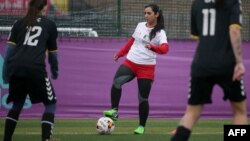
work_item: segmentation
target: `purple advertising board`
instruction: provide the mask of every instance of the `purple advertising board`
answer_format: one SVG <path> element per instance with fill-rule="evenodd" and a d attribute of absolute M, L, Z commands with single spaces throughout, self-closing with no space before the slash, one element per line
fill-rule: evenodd
<path fill-rule="evenodd" d="M 58 40 L 59 68 L 59 76 L 58 80 L 51 80 L 55 89 L 58 101 L 58 105 L 56 113 L 56 117 L 63 118 L 96 118 L 102 116 L 102 111 L 110 108 L 110 91 L 113 77 L 118 67 L 123 61 L 125 57 L 121 58 L 118 62 L 113 61 L 113 55 L 126 44 L 127 39 L 113 39 L 91 38 L 80 39 L 80 38 L 61 38 Z M 184 113 L 187 101 L 190 66 L 197 42 L 189 40 L 169 40 L 170 50 L 168 54 L 164 55 L 158 55 L 155 75 L 155 80 L 152 87 L 149 99 L 150 105 L 150 111 L 149 116 L 153 118 L 180 118 Z M 121 118 L 138 117 L 138 105 L 137 86 L 136 79 L 123 86 L 122 97 L 120 102 L 119 113 Z M 232 113 L 230 109 L 229 103 L 222 100 L 223 94 L 220 88 L 216 86 L 213 91 L 213 104 L 206 106 L 202 116 L 209 118 L 230 118 Z M 28 118 L 33 118 L 40 117 L 44 110 L 42 104 L 38 104 L 32 105 L 27 97 L 23 112 L 21 113 L 21 117 Z M 248 73 L 250 69 L 250 42 L 243 42 L 243 48 L 244 60 L 247 72 L 244 78 L 246 93 L 250 92 L 250 74 Z M 8 85 L 4 85 L 1 77 L 0 81 L 1 85 L 0 102 L 0 118 L 4 118 L 12 104 L 6 104 L 6 98 L 8 94 Z M 2 38 L 0 41 L 0 66 L 2 71 L 3 56 L 6 43 L 6 39 Z M 248 98 L 248 113 L 250 113 L 250 103 Z"/>

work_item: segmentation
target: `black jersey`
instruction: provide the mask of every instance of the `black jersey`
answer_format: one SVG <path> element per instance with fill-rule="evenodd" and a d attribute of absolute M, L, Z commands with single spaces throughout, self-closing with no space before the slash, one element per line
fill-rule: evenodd
<path fill-rule="evenodd" d="M 57 44 L 56 40 L 57 36 L 57 29 L 56 24 L 52 21 L 44 17 L 39 17 L 33 27 L 26 27 L 23 22 L 23 19 L 17 20 L 14 24 L 11 30 L 11 32 L 8 41 L 9 44 L 13 44 L 15 45 L 14 54 L 10 58 L 8 63 L 10 76 L 11 75 L 22 76 L 29 76 L 33 77 L 38 76 L 43 76 L 47 75 L 46 71 L 45 64 L 46 51 L 56 51 L 57 49 Z"/>
<path fill-rule="evenodd" d="M 223 5 L 216 7 L 214 1 L 216 0 L 195 0 L 192 5 L 191 16 L 191 35 L 199 37 L 199 41 L 192 65 L 192 69 L 191 76 L 204 76 L 225 74 L 229 75 L 233 73 L 233 69 L 235 64 L 235 59 L 233 51 L 230 40 L 229 29 L 230 26 L 237 26 L 241 27 L 242 23 L 241 8 L 241 0 L 224 0 Z"/>

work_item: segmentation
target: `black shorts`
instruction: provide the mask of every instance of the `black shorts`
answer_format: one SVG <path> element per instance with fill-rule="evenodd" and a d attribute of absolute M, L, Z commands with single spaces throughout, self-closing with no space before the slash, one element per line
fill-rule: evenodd
<path fill-rule="evenodd" d="M 244 90 L 243 81 L 244 80 L 238 81 L 232 81 L 232 76 L 211 76 L 207 77 L 191 77 L 189 88 L 188 104 L 192 105 L 196 105 L 203 104 L 212 103 L 212 92 L 213 88 L 216 84 L 220 87 L 221 87 L 224 93 L 224 95 L 223 99 L 226 100 L 228 99 L 233 102 L 240 102 L 246 99 L 246 94 Z"/>
<path fill-rule="evenodd" d="M 48 77 L 38 78 L 29 78 L 13 76 L 10 81 L 9 88 L 9 95 L 7 101 L 7 103 L 15 101 L 19 101 L 25 99 L 28 94 L 30 98 L 30 99 L 33 104 L 43 102 L 45 105 L 52 104 L 56 103 L 56 96 L 52 85 Z"/>

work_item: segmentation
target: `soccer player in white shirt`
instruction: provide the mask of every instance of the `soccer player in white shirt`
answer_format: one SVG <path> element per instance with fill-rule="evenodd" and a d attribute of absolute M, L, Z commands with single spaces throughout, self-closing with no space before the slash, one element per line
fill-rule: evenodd
<path fill-rule="evenodd" d="M 116 61 L 121 57 L 127 54 L 126 60 L 123 63 L 118 69 L 113 80 L 111 91 L 111 110 L 104 111 L 104 116 L 110 117 L 114 120 L 118 120 L 118 109 L 121 96 L 122 89 L 122 85 L 132 80 L 137 77 L 138 86 L 139 110 L 139 127 L 134 130 L 134 134 L 143 134 L 145 131 L 145 127 L 149 112 L 149 106 L 148 99 L 154 78 L 155 67 L 156 63 L 156 58 L 157 54 L 166 54 L 169 49 L 166 33 L 164 29 L 164 18 L 161 9 L 155 4 L 146 5 L 144 11 L 146 22 L 139 22 L 132 36 L 128 41 L 124 47 L 114 56 L 114 60 Z"/>

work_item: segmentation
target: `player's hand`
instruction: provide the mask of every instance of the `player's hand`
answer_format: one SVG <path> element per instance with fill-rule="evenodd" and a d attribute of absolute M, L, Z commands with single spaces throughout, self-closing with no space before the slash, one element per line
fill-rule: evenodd
<path fill-rule="evenodd" d="M 54 81 L 55 80 L 58 78 L 58 71 L 52 71 L 51 77 Z"/>
<path fill-rule="evenodd" d="M 150 50 L 152 49 L 150 48 L 152 48 L 150 44 L 146 44 L 146 46 L 145 47 Z"/>
<path fill-rule="evenodd" d="M 243 75 L 244 75 L 246 70 L 245 69 L 244 64 L 241 62 L 236 64 L 234 69 L 233 78 L 232 77 L 233 81 L 239 80 L 238 81 L 242 79 Z"/>
<path fill-rule="evenodd" d="M 51 77 L 54 81 L 55 80 L 58 78 L 58 75 L 53 75 L 52 73 Z"/>
<path fill-rule="evenodd" d="M 115 60 L 113 61 L 118 61 L 119 57 L 116 55 L 114 55 L 113 59 Z"/>

